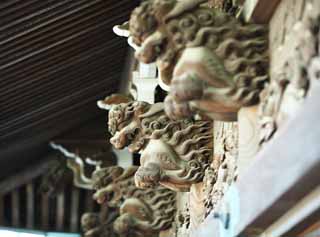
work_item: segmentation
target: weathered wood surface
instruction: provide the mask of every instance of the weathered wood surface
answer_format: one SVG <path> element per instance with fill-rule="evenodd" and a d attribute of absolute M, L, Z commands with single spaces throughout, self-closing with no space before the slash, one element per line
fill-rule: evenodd
<path fill-rule="evenodd" d="M 238 130 L 238 122 L 230 122 L 214 121 L 214 157 L 209 169 L 207 169 L 204 179 L 204 194 L 206 211 L 205 216 L 215 209 L 230 185 L 233 183 L 236 178 L 238 171 L 237 172 L 238 167 L 237 166 L 239 162 L 238 159 L 238 140 L 239 135 Z"/>
<path fill-rule="evenodd" d="M 298 236 L 299 237 L 315 237 L 320 236 L 320 220 L 319 220 L 320 218 L 318 218 L 318 221 L 313 225 Z"/>
<path fill-rule="evenodd" d="M 263 234 L 270 237 L 277 236 L 283 236 L 285 232 L 285 236 L 301 236 L 304 231 L 310 229 L 311 226 L 320 219 L 320 184 L 319 186 L 297 203 L 296 205 L 283 215 L 275 222 L 269 227 L 265 230 Z"/>
<path fill-rule="evenodd" d="M 191 235 L 195 233 L 202 221 L 205 214 L 204 199 L 203 187 L 203 183 L 202 182 L 197 184 L 192 185 L 189 194 L 189 200 L 190 220 L 190 226 L 189 230 L 191 234 Z"/>
<path fill-rule="evenodd" d="M 247 171 L 240 175 L 236 186 L 239 193 L 240 203 L 240 221 L 236 228 L 236 233 L 239 233 L 249 226 L 265 228 L 277 219 L 284 213 L 292 207 L 302 198 L 316 187 L 319 183 L 320 175 L 319 171 L 320 167 L 320 147 L 318 143 L 320 140 L 320 126 L 315 126 L 318 122 L 320 114 L 320 87 L 317 87 L 306 100 L 298 115 L 293 119 L 284 127 L 279 135 L 266 146 L 261 151 Z"/>
<path fill-rule="evenodd" d="M 277 137 L 264 147 L 247 170 L 240 176 L 235 184 L 235 189 L 238 195 L 232 202 L 237 202 L 239 216 L 235 219 L 239 220 L 235 226 L 229 226 L 229 230 L 224 230 L 230 233 L 230 229 L 235 236 L 242 233 L 251 228 L 265 229 L 273 223 L 319 185 L 320 175 L 320 147 L 318 143 L 320 140 L 320 126 L 315 126 L 318 122 L 320 114 L 320 83 L 310 94 L 306 100 L 298 115 L 290 121 Z M 201 225 L 197 233 L 197 237 L 212 236 L 224 236 L 220 218 L 214 217 L 214 213 L 211 213 Z M 230 214 L 232 220 L 234 214 L 232 211 Z M 222 207 L 227 203 L 222 202 Z"/>
<path fill-rule="evenodd" d="M 312 3 L 314 8 L 320 10 L 320 0 L 281 0 L 278 6 L 274 12 L 273 16 L 269 23 L 270 32 L 269 33 L 269 44 L 271 55 L 271 68 L 275 67 L 279 62 L 280 58 L 276 57 L 274 54 L 275 50 L 285 41 L 285 37 L 289 31 L 293 28 L 294 24 L 301 19 L 307 3 Z"/>
<path fill-rule="evenodd" d="M 238 114 L 239 141 L 238 152 L 238 160 L 237 164 L 238 172 L 240 175 L 248 166 L 258 152 L 259 148 L 259 130 L 258 123 L 257 106 L 251 106 L 249 107 L 241 108 Z"/>
<path fill-rule="evenodd" d="M 238 195 L 235 199 L 230 201 L 237 202 L 239 216 L 235 219 L 239 220 L 234 227 L 230 226 L 234 235 L 238 235 L 251 228 L 265 229 L 280 218 L 281 216 L 293 207 L 304 197 L 312 191 L 319 185 L 320 175 L 320 148 L 319 144 L 320 138 L 320 126 L 314 126 L 318 123 L 320 111 L 319 100 L 320 102 L 320 84 L 314 85 L 297 116 L 289 121 L 272 141 L 264 147 L 247 170 L 240 176 L 235 184 L 235 189 Z M 198 229 L 198 236 L 222 236 L 221 221 L 219 218 L 215 218 L 212 212 Z M 230 212 L 231 220 L 234 213 Z M 224 206 L 224 201 L 221 206 Z"/>

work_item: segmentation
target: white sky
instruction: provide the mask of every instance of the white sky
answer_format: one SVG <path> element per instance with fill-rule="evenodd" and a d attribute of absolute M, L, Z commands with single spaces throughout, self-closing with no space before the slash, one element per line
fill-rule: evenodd
<path fill-rule="evenodd" d="M 79 234 L 55 233 L 24 233 L 20 231 L 18 232 L 10 230 L 0 230 L 0 237 L 80 237 L 80 235 Z"/>

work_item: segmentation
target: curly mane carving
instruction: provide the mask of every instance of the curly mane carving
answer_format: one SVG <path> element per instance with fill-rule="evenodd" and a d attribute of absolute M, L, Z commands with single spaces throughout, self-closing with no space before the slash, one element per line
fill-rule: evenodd
<path fill-rule="evenodd" d="M 174 121 L 164 114 L 163 104 L 159 103 L 152 105 L 145 103 L 136 102 L 134 103 L 122 104 L 113 106 L 109 113 L 109 129 L 115 135 L 109 140 L 116 148 L 121 149 L 128 145 L 130 152 L 141 152 L 141 165 L 135 175 L 135 182 L 138 187 L 147 188 L 160 184 L 177 191 L 188 191 L 191 184 L 201 182 L 206 168 L 211 161 L 212 143 L 212 123 L 207 121 L 196 121 L 188 119 Z"/>
<path fill-rule="evenodd" d="M 175 0 L 150 0 L 144 2 L 132 12 L 130 23 L 130 32 L 135 43 L 141 46 L 136 55 L 139 60 L 148 63 L 156 61 L 159 68 L 162 81 L 166 84 L 171 86 L 167 109 L 168 114 L 172 117 L 176 116 L 180 117 L 185 115 L 189 116 L 195 109 L 207 111 L 211 110 L 218 115 L 210 116 L 216 119 L 233 120 L 239 108 L 257 103 L 259 99 L 259 94 L 268 78 L 268 53 L 267 28 L 263 25 L 244 23 L 233 17 L 221 11 L 213 9 L 203 5 L 201 0 L 195 1 L 189 0 L 180 2 Z M 182 111 L 176 110 L 182 106 L 189 108 Z"/>
<path fill-rule="evenodd" d="M 135 237 L 148 235 L 146 236 L 152 236 L 158 234 L 161 230 L 165 230 L 171 227 L 175 214 L 176 209 L 175 202 L 176 201 L 174 192 L 161 186 L 153 189 L 141 189 L 136 187 L 134 183 L 134 175 L 138 167 L 131 167 L 125 170 L 120 167 L 115 166 L 106 168 L 96 171 L 93 175 L 94 186 L 96 190 L 94 197 L 101 203 L 105 202 L 110 206 L 120 208 L 120 215 L 114 223 L 114 230 L 121 236 Z"/>

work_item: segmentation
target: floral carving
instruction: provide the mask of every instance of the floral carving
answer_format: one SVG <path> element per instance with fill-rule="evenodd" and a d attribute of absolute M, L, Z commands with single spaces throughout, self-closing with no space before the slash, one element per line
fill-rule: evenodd
<path fill-rule="evenodd" d="M 115 221 L 113 225 L 115 232 L 122 236 L 134 237 L 147 236 L 158 236 L 159 232 L 170 228 L 175 217 L 175 201 L 176 201 L 174 192 L 166 188 L 160 186 L 152 189 L 141 189 L 135 186 L 134 181 L 134 175 L 138 167 L 131 167 L 125 170 L 119 167 L 114 166 L 112 167 L 104 168 L 94 172 L 93 177 L 95 191 L 94 198 L 100 203 L 106 203 L 110 206 L 120 208 L 120 215 Z"/>
<path fill-rule="evenodd" d="M 147 188 L 161 184 L 164 186 L 176 191 L 188 191 L 191 185 L 202 181 L 205 170 L 211 162 L 212 144 L 212 123 L 207 121 L 196 121 L 188 119 L 172 121 L 165 115 L 162 102 L 152 105 L 145 102 L 131 102 L 123 104 L 113 105 L 109 112 L 109 130 L 113 137 L 109 140 L 117 149 L 121 149 L 127 146 L 131 152 L 141 152 L 141 166 L 137 171 L 135 177 L 135 182 L 138 187 Z"/>
<path fill-rule="evenodd" d="M 155 0 L 153 1 L 145 1 L 133 11 L 130 21 L 130 34 L 134 43 L 141 47 L 136 50 L 136 58 L 145 63 L 150 63 L 156 61 L 160 74 L 160 78 L 164 84 L 170 85 L 170 93 L 165 102 L 166 113 L 172 118 L 188 117 L 195 113 L 207 115 L 214 119 L 230 121 L 236 119 L 237 112 L 241 107 L 256 104 L 259 100 L 259 94 L 268 78 L 268 55 L 267 30 L 265 26 L 249 23 L 244 23 L 224 12 L 202 5 L 202 0 L 188 0 L 184 1 L 170 0 Z"/>

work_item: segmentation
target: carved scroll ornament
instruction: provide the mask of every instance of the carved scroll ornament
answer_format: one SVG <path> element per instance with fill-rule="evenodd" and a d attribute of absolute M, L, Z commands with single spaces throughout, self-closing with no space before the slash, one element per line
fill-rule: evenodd
<path fill-rule="evenodd" d="M 109 140 L 117 149 L 121 149 L 127 146 L 131 152 L 137 152 L 141 153 L 141 165 L 135 175 L 135 181 L 137 186 L 143 188 L 153 187 L 159 184 L 176 191 L 189 191 L 191 184 L 197 183 L 202 181 L 205 170 L 211 161 L 212 147 L 212 123 L 205 121 L 182 120 L 172 121 L 165 115 L 162 102 L 151 105 L 145 102 L 131 102 L 126 104 L 113 105 L 109 113 L 109 130 L 113 137 Z"/>
<path fill-rule="evenodd" d="M 166 113 L 172 118 L 188 117 L 196 112 L 207 115 L 214 119 L 221 120 L 235 120 L 237 112 L 241 107 L 256 104 L 259 100 L 259 94 L 268 78 L 268 55 L 267 30 L 265 26 L 255 24 L 243 23 L 239 20 L 221 11 L 210 8 L 201 4 L 207 1 L 196 0 L 179 1 L 173 0 L 143 1 L 132 13 L 130 21 L 130 34 L 135 44 L 141 46 L 136 52 L 136 58 L 145 63 L 150 63 L 156 61 L 162 82 L 170 86 L 170 93 L 165 102 Z"/>
<path fill-rule="evenodd" d="M 93 174 L 94 188 L 97 190 L 93 197 L 100 203 L 106 202 L 109 206 L 120 207 L 120 215 L 115 221 L 113 226 L 116 233 L 124 237 L 149 237 L 158 236 L 159 232 L 170 228 L 174 220 L 176 208 L 175 207 L 175 192 L 160 186 L 152 189 L 141 189 L 136 187 L 134 183 L 134 175 L 138 167 L 131 167 L 125 170 L 119 167 L 109 167 L 97 171 Z"/>

